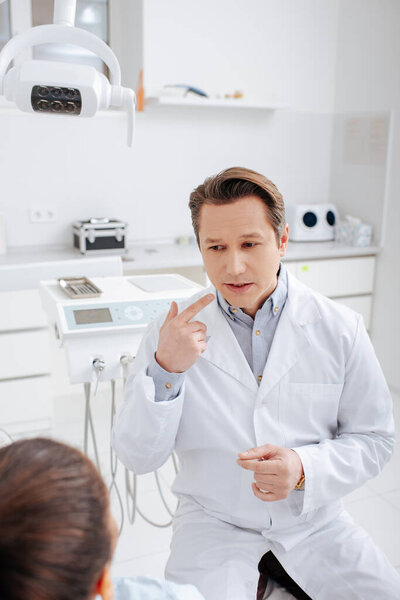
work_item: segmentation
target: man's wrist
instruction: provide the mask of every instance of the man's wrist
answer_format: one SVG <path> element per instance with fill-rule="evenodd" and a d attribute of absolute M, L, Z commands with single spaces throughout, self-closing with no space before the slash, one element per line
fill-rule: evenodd
<path fill-rule="evenodd" d="M 155 359 L 159 366 L 165 371 L 169 373 L 174 373 L 175 371 L 169 369 L 164 361 L 161 359 L 160 358 L 157 352 L 156 352 L 154 356 Z"/>

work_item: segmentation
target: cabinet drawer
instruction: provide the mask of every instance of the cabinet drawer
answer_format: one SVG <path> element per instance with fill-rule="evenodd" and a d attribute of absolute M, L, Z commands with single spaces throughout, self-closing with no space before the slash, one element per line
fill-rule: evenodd
<path fill-rule="evenodd" d="M 0 382 L 0 426 L 10 435 L 15 439 L 32 435 L 51 435 L 53 420 L 53 407 L 51 395 L 51 380 L 49 376 L 42 376 L 17 380 Z"/>
<path fill-rule="evenodd" d="M 47 329 L 44 330 L 23 332 L 5 333 L 0 335 L 0 379 L 7 379 L 34 375 L 47 374 L 50 372 L 50 368 L 49 335 Z"/>
<path fill-rule="evenodd" d="M 373 289 L 375 257 L 358 257 L 356 258 L 337 259 L 308 261 L 297 262 L 296 275 L 300 281 L 317 291 L 329 297 L 336 297 L 366 294 L 372 293 Z"/>
<path fill-rule="evenodd" d="M 46 327 L 47 325 L 45 314 L 43 310 L 38 290 L 25 290 L 6 292 L 0 292 L 0 331 L 20 330 L 24 329 Z"/>
<path fill-rule="evenodd" d="M 372 296 L 354 296 L 350 297 L 340 298 L 335 298 L 335 301 L 345 305 L 361 314 L 363 318 L 366 328 L 370 330 L 371 320 L 372 300 Z"/>

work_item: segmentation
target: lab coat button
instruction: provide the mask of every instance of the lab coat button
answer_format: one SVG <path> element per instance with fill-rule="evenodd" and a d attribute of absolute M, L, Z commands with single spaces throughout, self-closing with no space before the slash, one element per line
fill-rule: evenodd
<path fill-rule="evenodd" d="M 166 382 L 168 383 L 165 383 L 165 387 L 168 389 L 172 388 L 171 387 L 171 383 L 170 382 Z"/>
<path fill-rule="evenodd" d="M 256 330 L 256 332 L 255 332 L 257 336 L 259 336 L 261 332 L 259 331 L 261 330 Z"/>
<path fill-rule="evenodd" d="M 258 375 L 257 379 L 260 383 L 262 379 L 262 375 Z"/>
<path fill-rule="evenodd" d="M 275 306 L 273 310 L 275 314 L 276 313 L 279 311 L 279 307 Z"/>
<path fill-rule="evenodd" d="M 232 310 L 231 308 L 232 312 L 236 313 L 237 312 L 237 308 L 232 308 Z"/>

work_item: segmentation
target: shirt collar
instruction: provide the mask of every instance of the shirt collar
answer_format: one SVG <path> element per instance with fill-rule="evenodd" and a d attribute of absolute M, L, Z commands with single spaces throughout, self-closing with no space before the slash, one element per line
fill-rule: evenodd
<path fill-rule="evenodd" d="M 287 283 L 287 268 L 281 263 L 278 275 L 278 281 L 277 286 L 273 292 L 265 301 L 261 308 L 257 312 L 257 314 L 261 312 L 267 315 L 269 312 L 276 316 L 279 315 L 286 301 L 288 288 Z M 238 319 L 247 322 L 249 319 L 254 320 L 250 316 L 243 312 L 240 308 L 230 305 L 219 291 L 217 289 L 217 300 L 220 307 L 228 316 L 232 320 Z"/>

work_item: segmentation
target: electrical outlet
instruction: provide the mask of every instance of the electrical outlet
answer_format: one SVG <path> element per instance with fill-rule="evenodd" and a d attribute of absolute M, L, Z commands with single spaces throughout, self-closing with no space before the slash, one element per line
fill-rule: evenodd
<path fill-rule="evenodd" d="M 57 221 L 57 210 L 55 205 L 51 204 L 47 205 L 34 205 L 29 208 L 30 223 L 53 223 Z"/>

